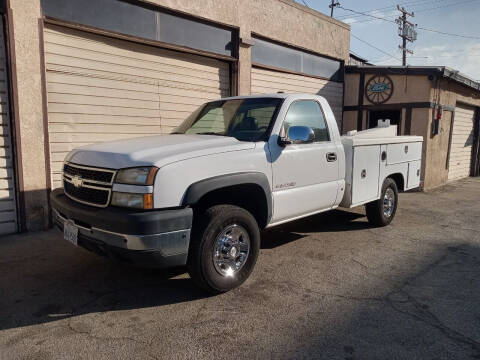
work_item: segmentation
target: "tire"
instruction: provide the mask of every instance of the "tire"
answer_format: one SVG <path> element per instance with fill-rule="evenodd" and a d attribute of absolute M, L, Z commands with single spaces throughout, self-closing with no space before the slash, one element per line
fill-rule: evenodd
<path fill-rule="evenodd" d="M 231 205 L 217 205 L 204 210 L 194 223 L 187 266 L 191 278 L 196 285 L 213 294 L 223 293 L 240 286 L 250 275 L 255 265 L 258 256 L 260 245 L 260 233 L 258 225 L 254 217 L 245 209 Z"/>
<path fill-rule="evenodd" d="M 379 226 L 380 227 L 389 225 L 395 216 L 398 204 L 398 189 L 396 184 L 394 180 L 390 178 L 386 178 L 383 184 L 382 188 L 381 197 L 377 200 L 366 204 L 366 213 L 369 223 L 375 226 Z"/>

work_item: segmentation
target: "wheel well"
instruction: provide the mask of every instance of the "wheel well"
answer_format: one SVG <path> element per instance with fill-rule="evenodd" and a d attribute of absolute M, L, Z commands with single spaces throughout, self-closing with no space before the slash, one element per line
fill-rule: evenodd
<path fill-rule="evenodd" d="M 396 184 L 399 191 L 404 191 L 405 187 L 405 184 L 403 174 L 399 173 L 394 173 L 396 174 L 392 174 L 388 175 L 388 178 L 390 178 L 395 181 Z"/>
<path fill-rule="evenodd" d="M 265 228 L 269 220 L 268 205 L 266 195 L 262 187 L 256 184 L 241 184 L 233 186 L 225 187 L 211 191 L 201 197 L 198 202 L 192 205 L 194 211 L 197 209 L 205 209 L 214 205 L 225 204 L 235 205 L 244 208 L 252 214 L 256 220 L 260 228 Z"/>

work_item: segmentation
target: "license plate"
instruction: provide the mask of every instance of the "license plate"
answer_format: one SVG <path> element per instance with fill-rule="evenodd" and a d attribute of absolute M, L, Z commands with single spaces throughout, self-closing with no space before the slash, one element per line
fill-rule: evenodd
<path fill-rule="evenodd" d="M 65 222 L 64 225 L 64 239 L 68 241 L 77 246 L 78 244 L 78 227 L 77 227 L 72 223 L 74 222 Z"/>

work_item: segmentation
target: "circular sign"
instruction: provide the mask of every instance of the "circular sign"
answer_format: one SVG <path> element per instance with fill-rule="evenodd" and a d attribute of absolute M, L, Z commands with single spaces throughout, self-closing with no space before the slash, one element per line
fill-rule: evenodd
<path fill-rule="evenodd" d="M 365 93 L 367 98 L 371 103 L 376 104 L 380 104 L 384 103 L 389 100 L 393 93 L 394 86 L 392 81 L 389 76 L 383 75 L 375 75 L 369 79 L 365 87 Z"/>

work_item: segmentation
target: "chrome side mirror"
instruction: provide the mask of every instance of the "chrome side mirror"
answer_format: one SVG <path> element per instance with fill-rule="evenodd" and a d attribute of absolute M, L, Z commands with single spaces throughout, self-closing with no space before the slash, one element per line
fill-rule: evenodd
<path fill-rule="evenodd" d="M 283 145 L 292 144 L 305 144 L 314 142 L 315 136 L 313 131 L 310 127 L 304 126 L 292 126 L 288 129 L 288 133 L 286 137 L 281 139 Z"/>

